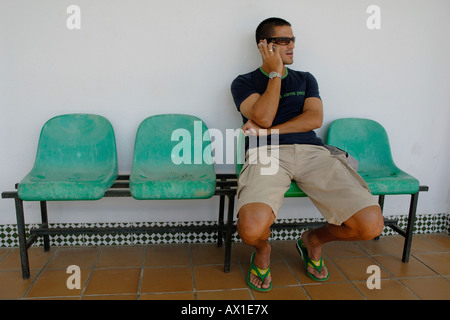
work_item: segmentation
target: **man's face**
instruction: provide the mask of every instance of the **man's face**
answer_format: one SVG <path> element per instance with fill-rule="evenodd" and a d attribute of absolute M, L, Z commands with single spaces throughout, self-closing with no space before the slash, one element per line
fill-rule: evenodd
<path fill-rule="evenodd" d="M 285 65 L 291 65 L 293 62 L 293 50 L 295 46 L 293 41 L 289 42 L 289 44 L 285 45 L 284 45 L 273 43 L 276 48 L 275 50 L 279 52 L 282 60 Z M 274 31 L 272 37 L 272 38 L 285 37 L 292 38 L 294 37 L 293 32 L 291 27 L 287 26 L 277 26 L 279 27 L 274 27 Z"/>

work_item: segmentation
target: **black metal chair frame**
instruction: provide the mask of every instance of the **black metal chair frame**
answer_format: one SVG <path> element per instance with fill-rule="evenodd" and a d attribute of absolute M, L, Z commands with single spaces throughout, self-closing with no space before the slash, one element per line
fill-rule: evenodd
<path fill-rule="evenodd" d="M 15 207 L 17 222 L 17 229 L 23 279 L 30 278 L 30 271 L 28 255 L 28 250 L 39 237 L 43 236 L 45 252 L 50 250 L 50 235 L 90 234 L 123 234 L 189 232 L 218 232 L 217 244 L 219 248 L 225 243 L 224 272 L 230 272 L 231 251 L 233 236 L 236 231 L 234 211 L 234 204 L 237 188 L 237 179 L 235 174 L 216 174 L 217 181 L 215 195 L 220 197 L 219 214 L 217 224 L 206 226 L 168 226 L 146 227 L 100 227 L 78 228 L 50 228 L 48 218 L 46 201 L 40 201 L 41 223 L 39 227 L 30 229 L 30 235 L 26 235 L 23 200 L 19 198 L 17 191 L 6 191 L 2 193 L 2 198 L 15 200 Z M 409 260 L 419 192 L 428 191 L 428 186 L 420 186 L 419 191 L 411 196 L 407 226 L 405 231 L 398 226 L 398 220 L 385 220 L 385 225 L 391 228 L 405 238 L 402 259 L 406 264 Z M 120 175 L 113 186 L 106 192 L 104 197 L 131 197 L 129 189 L 129 175 Z M 271 230 L 282 229 L 294 229 L 317 228 L 326 224 L 326 222 L 305 222 L 301 223 L 273 223 Z M 379 204 L 383 210 L 385 195 L 379 195 Z M 225 198 L 228 198 L 227 215 L 225 220 Z"/>
<path fill-rule="evenodd" d="M 45 252 L 50 250 L 50 235 L 109 234 L 169 233 L 178 232 L 209 232 L 218 231 L 218 237 L 217 243 L 220 248 L 223 244 L 224 240 L 226 245 L 225 254 L 224 271 L 229 273 L 230 265 L 231 248 L 233 229 L 233 224 L 234 202 L 237 184 L 235 175 L 227 174 L 217 174 L 216 190 L 214 195 L 220 197 L 219 210 L 219 215 L 217 224 L 206 226 L 167 226 L 145 227 L 97 227 L 75 228 L 50 228 L 49 225 L 46 201 L 40 201 L 41 223 L 38 228 L 32 228 L 28 237 L 26 233 L 23 200 L 19 198 L 17 191 L 6 191 L 2 193 L 2 198 L 11 199 L 15 199 L 15 207 L 17 222 L 17 229 L 22 270 L 22 277 L 27 280 L 30 276 L 30 271 L 28 255 L 28 250 L 36 241 L 41 235 L 43 238 Z M 104 197 L 132 197 L 129 188 L 129 175 L 120 175 L 110 189 L 106 191 Z M 225 198 L 228 198 L 227 215 L 226 223 L 224 218 L 225 212 Z"/>

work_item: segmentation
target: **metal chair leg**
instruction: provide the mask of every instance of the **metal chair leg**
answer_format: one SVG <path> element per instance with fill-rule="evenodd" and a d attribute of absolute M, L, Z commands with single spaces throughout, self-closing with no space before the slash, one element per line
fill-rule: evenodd
<path fill-rule="evenodd" d="M 402 261 L 406 263 L 409 262 L 409 258 L 411 249 L 412 240 L 414 229 L 414 225 L 416 218 L 416 214 L 418 198 L 419 192 L 416 193 L 411 195 L 411 198 L 409 214 L 408 219 L 406 232 L 404 244 L 404 248 L 403 252 Z"/>
<path fill-rule="evenodd" d="M 233 225 L 234 204 L 235 196 L 233 195 L 229 195 L 228 198 L 228 209 L 227 224 L 226 228 L 225 247 L 225 255 L 224 270 L 225 274 L 230 272 L 231 250 L 232 245 Z"/>
<path fill-rule="evenodd" d="M 25 229 L 25 223 L 23 205 L 23 201 L 19 198 L 15 198 L 15 202 L 17 222 L 17 228 L 19 244 L 20 257 L 21 261 L 23 279 L 30 279 L 30 274 L 29 261 L 27 247 L 27 239 Z"/>
<path fill-rule="evenodd" d="M 219 227 L 223 227 L 224 225 L 224 210 L 225 196 L 223 195 L 220 196 L 219 209 L 219 214 L 218 223 Z M 223 230 L 219 230 L 218 233 L 217 247 L 222 247 L 223 243 L 224 233 L 223 235 Z"/>
<path fill-rule="evenodd" d="M 47 206 L 46 201 L 40 201 L 41 217 L 42 221 L 42 225 L 44 228 L 48 228 L 48 223 Z M 43 236 L 44 242 L 44 251 L 46 252 L 50 251 L 50 239 L 49 235 L 45 235 Z"/>

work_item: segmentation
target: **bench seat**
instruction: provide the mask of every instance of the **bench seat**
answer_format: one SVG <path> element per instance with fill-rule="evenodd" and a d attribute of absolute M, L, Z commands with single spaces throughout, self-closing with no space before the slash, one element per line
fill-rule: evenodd
<path fill-rule="evenodd" d="M 97 200 L 103 197 L 105 192 L 113 185 L 118 176 L 117 159 L 114 131 L 109 121 L 101 116 L 89 114 L 68 114 L 55 117 L 46 122 L 41 131 L 35 163 L 32 169 L 19 183 L 18 192 L 20 198 L 27 201 L 93 200 Z"/>
<path fill-rule="evenodd" d="M 206 126 L 200 119 L 186 115 L 161 115 L 150 117 L 141 123 L 136 139 L 132 171 L 130 175 L 118 175 L 114 133 L 108 121 L 100 116 L 88 115 L 66 115 L 53 118 L 44 126 L 39 143 L 35 165 L 31 171 L 18 185 L 18 191 L 2 191 L 2 198 L 14 199 L 23 279 L 29 278 L 30 272 L 27 249 L 40 237 L 44 237 L 44 250 L 50 250 L 50 235 L 89 234 L 175 232 L 195 232 L 218 231 L 218 247 L 225 243 L 224 272 L 230 272 L 232 236 L 236 231 L 234 208 L 237 183 L 235 174 L 215 174 L 212 158 L 210 139 Z M 154 199 L 194 199 L 209 198 L 214 195 L 220 196 L 218 223 L 210 226 L 134 227 L 78 228 L 49 227 L 46 202 L 62 200 L 95 200 L 104 197 L 132 197 L 139 200 Z M 406 230 L 399 228 L 398 221 L 385 219 L 385 225 L 405 237 L 402 261 L 408 262 L 410 251 L 419 191 L 428 191 L 428 186 L 418 186 L 418 180 L 402 171 L 394 165 L 389 151 L 375 151 L 380 145 L 388 149 L 386 133 L 381 130 L 374 137 L 366 136 L 366 143 L 360 138 L 368 134 L 363 129 L 373 130 L 383 128 L 370 120 L 354 119 L 340 119 L 330 125 L 327 142 L 347 151 L 360 162 L 359 171 L 374 195 L 378 195 L 381 208 L 383 208 L 384 196 L 388 194 L 411 194 L 411 200 Z M 42 224 L 26 232 L 23 201 L 40 201 Z M 272 224 L 272 229 L 291 229 L 318 228 L 326 222 L 277 223 Z M 290 188 L 286 193 L 285 197 L 307 197 L 293 181 Z M 350 128 L 350 132 L 337 139 L 335 133 L 342 133 L 341 123 L 345 127 Z M 361 140 L 359 147 L 355 148 L 351 139 Z M 194 155 L 194 164 L 190 163 L 185 154 Z M 227 214 L 225 218 L 225 197 L 228 198 Z M 189 148 L 180 148 L 183 144 L 182 136 Z M 180 158 L 189 163 L 179 162 Z M 369 149 L 373 153 L 365 154 Z"/>
<path fill-rule="evenodd" d="M 213 197 L 216 187 L 216 175 L 212 161 L 211 144 L 208 128 L 202 120 L 195 116 L 179 114 L 162 114 L 149 117 L 142 122 L 138 129 L 136 137 L 133 163 L 130 178 L 130 193 L 137 200 L 172 199 L 201 199 Z M 179 156 L 182 152 L 187 152 L 189 156 Z M 202 155 L 195 159 L 195 153 Z"/>

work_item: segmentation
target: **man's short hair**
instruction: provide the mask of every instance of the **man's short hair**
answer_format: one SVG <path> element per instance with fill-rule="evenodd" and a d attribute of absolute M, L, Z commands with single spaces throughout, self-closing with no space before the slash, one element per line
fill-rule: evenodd
<path fill-rule="evenodd" d="M 265 20 L 260 23 L 256 30 L 256 43 L 258 44 L 261 40 L 272 37 L 274 30 L 275 27 L 282 26 L 287 26 L 291 27 L 291 24 L 287 21 L 283 19 L 274 17 Z"/>

